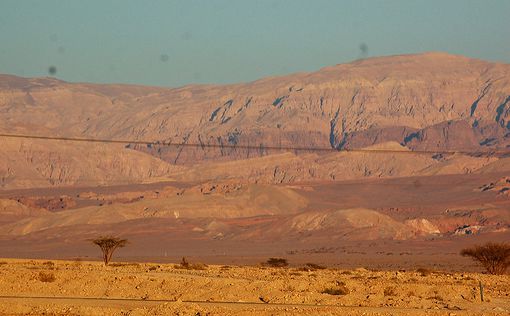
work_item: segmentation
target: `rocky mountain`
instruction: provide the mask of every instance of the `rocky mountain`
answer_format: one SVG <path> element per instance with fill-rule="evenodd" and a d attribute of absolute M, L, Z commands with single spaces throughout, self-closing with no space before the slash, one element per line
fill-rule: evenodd
<path fill-rule="evenodd" d="M 254 181 L 285 182 L 314 179 L 340 179 L 373 176 L 381 177 L 426 174 L 475 172 L 505 156 L 504 152 L 510 145 L 510 65 L 489 62 L 441 53 L 421 54 L 372 58 L 324 68 L 316 72 L 267 78 L 252 82 L 232 85 L 194 85 L 177 88 L 164 88 L 124 85 L 102 85 L 65 82 L 50 78 L 29 79 L 6 75 L 0 76 L 0 133 L 108 139 L 143 140 L 165 143 L 187 144 L 192 146 L 168 146 L 160 144 L 101 144 L 43 140 L 1 139 L 0 185 L 4 187 L 20 187 L 81 184 L 86 178 L 105 184 L 127 181 L 155 181 L 193 176 L 199 180 L 236 176 L 235 170 Z M 396 149 L 400 151 L 462 151 L 455 155 L 416 155 L 390 153 Z M 339 150 L 374 147 L 390 152 L 367 155 L 334 152 Z M 479 151 L 498 151 L 491 155 L 473 154 Z M 282 147 L 304 148 L 300 150 L 278 149 Z M 323 151 L 304 150 L 312 147 L 327 150 Z M 262 163 L 262 170 L 251 166 Z"/>

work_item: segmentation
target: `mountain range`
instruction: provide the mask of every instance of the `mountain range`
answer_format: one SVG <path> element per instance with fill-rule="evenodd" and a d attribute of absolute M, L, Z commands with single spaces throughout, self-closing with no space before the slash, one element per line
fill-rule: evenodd
<path fill-rule="evenodd" d="M 52 78 L 23 78 L 7 75 L 0 76 L 0 132 L 10 134 L 123 140 L 131 140 L 133 144 L 82 143 L 24 139 L 2 139 L 0 174 L 0 185 L 5 188 L 85 184 L 95 181 L 102 184 L 182 178 L 182 172 L 219 177 L 236 176 L 206 170 L 210 168 L 233 170 L 248 158 L 250 163 L 240 168 L 242 173 L 257 181 L 287 182 L 306 179 L 342 179 L 347 177 L 428 174 L 436 172 L 460 173 L 476 171 L 497 160 L 506 157 L 505 152 L 510 145 L 510 65 L 483 61 L 444 53 L 422 54 L 372 58 L 324 68 L 316 72 L 267 78 L 252 82 L 232 85 L 192 85 L 179 88 L 166 88 L 124 85 L 68 83 Z M 342 150 L 366 148 L 371 146 L 390 151 L 457 151 L 458 155 L 427 155 L 421 158 L 415 155 L 363 154 L 342 155 Z M 134 141 L 147 141 L 155 144 L 138 144 Z M 477 152 L 494 152 L 490 155 L 481 155 Z M 413 165 L 406 168 L 406 160 Z M 163 143 L 178 144 L 169 147 Z"/>

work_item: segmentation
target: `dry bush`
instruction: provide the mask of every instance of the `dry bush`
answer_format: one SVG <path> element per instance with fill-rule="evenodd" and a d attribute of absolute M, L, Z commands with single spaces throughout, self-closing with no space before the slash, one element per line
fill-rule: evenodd
<path fill-rule="evenodd" d="M 325 294 L 334 295 L 345 295 L 349 294 L 350 291 L 349 290 L 345 285 L 339 285 L 335 287 L 333 287 L 325 288 L 321 293 Z"/>
<path fill-rule="evenodd" d="M 306 263 L 303 267 L 296 269 L 299 271 L 304 271 L 309 272 L 324 269 L 326 269 L 326 267 L 313 263 Z"/>
<path fill-rule="evenodd" d="M 93 240 L 92 239 L 92 243 L 98 245 L 102 251 L 104 264 L 107 265 L 110 261 L 115 250 L 119 248 L 125 247 L 128 243 L 127 239 L 121 239 L 116 237 L 108 236 L 102 236 Z"/>
<path fill-rule="evenodd" d="M 128 263 L 110 263 L 109 266 L 112 267 L 134 267 L 139 268 L 142 266 L 138 263 L 132 263 L 126 262 Z"/>
<path fill-rule="evenodd" d="M 160 266 L 150 266 L 148 269 L 148 271 L 153 271 L 157 270 Z"/>
<path fill-rule="evenodd" d="M 427 276 L 431 274 L 432 272 L 432 271 L 426 268 L 419 268 L 415 271 L 418 273 L 422 276 Z"/>
<path fill-rule="evenodd" d="M 396 291 L 394 287 L 386 287 L 384 290 L 384 296 L 395 296 L 397 295 Z"/>
<path fill-rule="evenodd" d="M 173 266 L 177 269 L 196 270 L 205 270 L 207 269 L 207 265 L 202 263 L 191 263 L 187 261 L 185 257 L 183 257 L 180 264 Z"/>
<path fill-rule="evenodd" d="M 46 268 L 51 270 L 56 269 L 55 264 L 54 262 L 50 261 L 45 261 L 47 262 L 43 262 L 42 265 Z"/>
<path fill-rule="evenodd" d="M 279 268 L 288 266 L 288 262 L 287 259 L 281 258 L 274 258 L 272 257 L 268 259 L 265 264 L 271 267 L 277 267 Z"/>
<path fill-rule="evenodd" d="M 38 280 L 42 282 L 50 283 L 55 281 L 56 279 L 55 275 L 53 273 L 49 272 L 40 271 L 37 277 Z"/>
<path fill-rule="evenodd" d="M 9 262 L 2 261 L 1 260 L 0 265 L 7 265 L 8 263 Z"/>
<path fill-rule="evenodd" d="M 311 270 L 311 271 L 318 270 L 326 269 L 326 267 L 324 266 L 318 265 L 320 264 L 310 263 L 306 263 L 304 267 Z"/>
<path fill-rule="evenodd" d="M 505 273 L 507 269 L 510 265 L 510 245 L 506 243 L 499 243 L 489 242 L 483 245 L 477 245 L 473 247 L 463 249 L 460 254 L 463 256 L 471 257 L 473 260 L 477 261 L 486 269 L 488 273 L 495 275 L 500 275 Z"/>

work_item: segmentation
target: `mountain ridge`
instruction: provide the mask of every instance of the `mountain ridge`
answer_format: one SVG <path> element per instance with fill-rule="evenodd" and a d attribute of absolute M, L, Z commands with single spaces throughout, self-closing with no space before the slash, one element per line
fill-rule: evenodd
<path fill-rule="evenodd" d="M 171 165 L 193 166 L 213 162 L 225 162 L 278 154 L 282 152 L 268 147 L 282 147 L 348 149 L 363 148 L 392 141 L 411 150 L 441 151 L 462 150 L 471 152 L 505 150 L 510 147 L 510 65 L 442 53 L 428 53 L 370 58 L 323 68 L 317 71 L 265 78 L 246 83 L 223 85 L 192 85 L 175 88 L 150 87 L 134 85 L 69 83 L 50 78 L 29 79 L 0 74 L 0 133 L 91 138 L 144 140 L 201 145 L 194 147 L 131 144 L 122 150 L 141 152 L 134 161 L 158 159 L 163 163 L 157 170 L 172 170 Z M 24 152 L 37 142 L 39 151 L 46 151 L 47 161 L 39 161 L 35 171 L 47 178 L 49 169 L 77 169 L 78 163 L 64 166 L 52 156 L 66 156 L 66 149 L 57 142 L 37 140 L 18 140 L 8 146 L 11 151 Z M 0 179 L 14 178 L 26 168 L 12 161 L 4 161 L 0 167 Z M 142 171 L 141 174 L 162 176 L 161 172 Z M 282 168 L 282 161 L 269 169 Z M 120 148 L 111 146 L 112 155 Z M 25 157 L 34 157 L 32 152 Z"/>

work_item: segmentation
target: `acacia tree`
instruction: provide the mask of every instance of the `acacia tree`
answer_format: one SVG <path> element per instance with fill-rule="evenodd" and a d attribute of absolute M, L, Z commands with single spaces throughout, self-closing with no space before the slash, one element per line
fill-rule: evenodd
<path fill-rule="evenodd" d="M 117 248 L 121 248 L 126 246 L 128 242 L 127 239 L 121 239 L 116 237 L 108 236 L 102 236 L 93 240 L 92 239 L 92 243 L 98 245 L 102 252 L 104 264 L 107 265 L 110 261 L 114 252 Z"/>
<path fill-rule="evenodd" d="M 504 274 L 507 269 L 510 265 L 510 245 L 506 243 L 499 243 L 489 242 L 483 245 L 477 245 L 473 247 L 464 249 L 459 253 L 463 256 L 471 257 L 473 260 L 477 261 L 486 269 L 488 273 L 493 274 Z"/>

